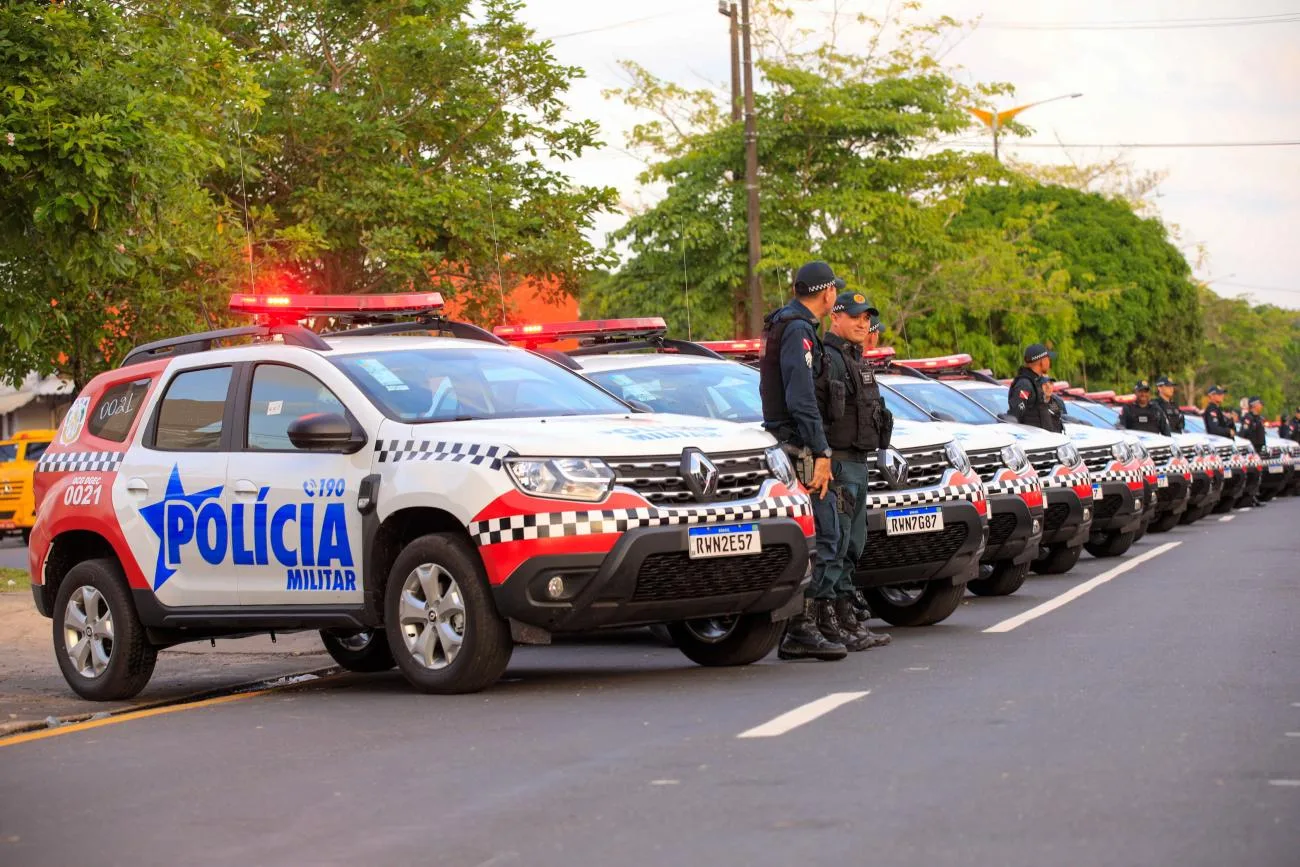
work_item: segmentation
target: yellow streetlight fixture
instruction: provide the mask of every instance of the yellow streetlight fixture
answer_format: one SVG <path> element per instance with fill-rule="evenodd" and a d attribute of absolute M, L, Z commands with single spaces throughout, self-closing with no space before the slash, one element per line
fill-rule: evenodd
<path fill-rule="evenodd" d="M 969 112 L 978 118 L 991 130 L 993 139 L 993 154 L 995 159 L 999 159 L 999 134 L 1002 126 L 1020 113 L 1030 108 L 1054 101 L 1081 97 L 1083 93 L 1072 93 L 1034 102 L 999 112 L 995 112 L 972 107 L 966 108 Z"/>

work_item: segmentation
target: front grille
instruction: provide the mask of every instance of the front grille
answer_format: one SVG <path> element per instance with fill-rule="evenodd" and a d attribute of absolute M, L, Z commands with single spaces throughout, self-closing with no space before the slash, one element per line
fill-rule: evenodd
<path fill-rule="evenodd" d="M 908 474 L 905 489 L 932 487 L 940 484 L 944 473 L 951 467 L 944 449 L 940 448 L 916 448 L 899 450 L 908 463 Z M 869 492 L 889 491 L 889 486 L 873 460 L 868 460 Z"/>
<path fill-rule="evenodd" d="M 1109 466 L 1113 459 L 1110 447 L 1105 446 L 1083 449 L 1079 451 L 1089 471 L 1095 473 L 1104 472 Z"/>
<path fill-rule="evenodd" d="M 1164 488 L 1157 489 L 1157 503 L 1161 505 L 1166 505 L 1175 499 L 1177 492 L 1176 488 L 1172 486 Z"/>
<path fill-rule="evenodd" d="M 1172 449 L 1167 446 L 1157 446 L 1148 450 L 1149 456 L 1157 467 L 1164 467 L 1172 458 Z"/>
<path fill-rule="evenodd" d="M 20 499 L 25 489 L 26 480 L 12 480 L 0 484 L 0 503 L 15 502 Z"/>
<path fill-rule="evenodd" d="M 1237 446 L 1237 453 L 1242 456 L 1250 456 L 1250 448 L 1245 444 L 1241 444 Z"/>
<path fill-rule="evenodd" d="M 1070 510 L 1068 505 L 1063 503 L 1057 503 L 1048 507 L 1045 513 L 1044 520 L 1044 535 L 1058 531 L 1063 526 L 1069 515 Z"/>
<path fill-rule="evenodd" d="M 669 552 L 652 554 L 646 557 L 638 571 L 636 589 L 632 598 L 633 602 L 655 602 L 706 598 L 765 591 L 779 579 L 790 563 L 792 550 L 786 545 L 765 546 L 758 554 L 726 558 L 692 559 L 684 552 Z"/>
<path fill-rule="evenodd" d="M 926 563 L 947 561 L 962 547 L 968 535 L 968 526 L 964 523 L 946 527 L 943 531 L 900 536 L 889 536 L 882 530 L 869 533 L 865 552 L 858 562 L 858 568 L 865 570 L 879 570 Z"/>
<path fill-rule="evenodd" d="M 988 548 L 992 549 L 1003 545 L 1011 536 L 1017 525 L 1017 520 L 1014 514 L 996 514 L 989 522 L 989 531 Z"/>
<path fill-rule="evenodd" d="M 986 483 L 993 483 L 997 474 L 1005 467 L 1001 456 L 1000 449 L 989 449 L 991 450 L 973 451 L 967 453 L 974 472 Z"/>
<path fill-rule="evenodd" d="M 8 520 L 13 518 L 16 513 L 12 510 L 7 511 L 0 511 L 0 520 Z"/>
<path fill-rule="evenodd" d="M 1060 463 L 1056 448 L 1044 448 L 1027 452 L 1034 470 L 1041 476 L 1046 476 Z"/>
<path fill-rule="evenodd" d="M 1205 476 L 1199 476 L 1194 479 L 1190 489 L 1190 497 L 1194 499 L 1203 495 L 1208 491 L 1210 484 L 1209 478 Z"/>
<path fill-rule="evenodd" d="M 1112 494 L 1104 497 L 1100 503 L 1095 503 L 1094 508 L 1094 518 L 1097 520 L 1105 520 L 1114 517 L 1122 507 L 1124 503 L 1124 498 L 1119 495 Z"/>
<path fill-rule="evenodd" d="M 1220 458 L 1224 460 L 1230 460 L 1234 454 L 1234 448 L 1231 444 L 1217 447 L 1217 453 Z"/>
<path fill-rule="evenodd" d="M 673 456 L 634 458 L 617 458 L 606 460 L 616 476 L 615 484 L 635 490 L 651 503 L 669 505 L 697 502 L 681 474 L 681 455 Z M 763 482 L 772 476 L 765 452 L 752 452 L 708 455 L 720 473 L 717 493 L 706 502 L 723 502 L 749 499 L 759 495 Z"/>
<path fill-rule="evenodd" d="M 1281 447 L 1275 446 L 1268 446 L 1265 450 L 1267 458 L 1280 458 L 1282 455 L 1282 451 Z"/>

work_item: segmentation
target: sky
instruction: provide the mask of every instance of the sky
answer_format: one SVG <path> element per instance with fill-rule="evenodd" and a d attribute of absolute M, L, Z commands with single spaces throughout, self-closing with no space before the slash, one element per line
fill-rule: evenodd
<path fill-rule="evenodd" d="M 1032 163 L 1098 162 L 1122 153 L 1141 171 L 1167 172 L 1156 202 L 1164 222 L 1178 226 L 1179 244 L 1193 264 L 1203 249 L 1208 255 L 1196 272 L 1218 293 L 1300 310 L 1300 146 L 1229 148 L 1118 148 L 1119 144 L 1300 141 L 1300 13 L 1291 22 L 1225 26 L 1222 19 L 1249 19 L 1300 11 L 1300 2 L 1265 0 L 1093 0 L 1088 4 L 1043 0 L 924 0 L 924 14 L 982 21 L 943 58 L 960 81 L 1009 81 L 1017 93 L 996 106 L 1006 108 L 1078 91 L 1084 96 L 1037 106 L 1017 118 L 1035 131 L 1023 147 L 1004 139 L 1003 155 Z M 541 37 L 553 38 L 557 60 L 586 70 L 569 95 L 573 115 L 598 121 L 607 147 L 567 166 L 575 181 L 616 187 L 626 209 L 653 203 L 657 191 L 640 189 L 636 179 L 644 164 L 624 149 L 626 131 L 647 117 L 602 93 L 626 82 L 618 61 L 631 59 L 684 86 L 729 91 L 727 20 L 717 12 L 717 0 L 660 0 L 655 4 L 581 0 L 527 0 L 522 16 Z M 790 0 L 799 26 L 825 28 L 837 0 Z M 838 0 L 840 13 L 883 14 L 887 0 Z M 598 240 L 622 223 L 624 216 L 612 213 L 598 219 Z M 865 44 L 866 31 L 850 28 L 841 34 L 841 45 Z M 1155 29 L 1142 22 L 1181 22 L 1181 27 Z"/>

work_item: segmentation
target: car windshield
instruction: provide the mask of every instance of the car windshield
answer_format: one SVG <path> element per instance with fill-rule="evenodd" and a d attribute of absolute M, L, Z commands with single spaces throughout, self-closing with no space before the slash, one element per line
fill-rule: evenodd
<path fill-rule="evenodd" d="M 587 377 L 623 400 L 643 402 L 656 412 L 675 413 L 741 422 L 759 422 L 763 418 L 759 388 L 759 375 L 757 371 L 744 365 L 729 363 L 703 363 L 696 365 L 668 364 L 588 372 Z"/>
<path fill-rule="evenodd" d="M 403 349 L 331 357 L 332 361 L 390 418 L 411 423 L 605 414 L 626 412 L 628 407 L 579 376 L 547 360 L 521 350 L 479 349 L 469 347 L 443 350 Z"/>
<path fill-rule="evenodd" d="M 17 444 L 11 443 L 6 444 L 0 444 L 0 463 L 6 463 L 16 460 L 17 454 Z"/>
<path fill-rule="evenodd" d="M 1094 416 L 1101 419 L 1108 427 L 1118 429 L 1120 417 L 1118 411 L 1107 405 L 1086 403 L 1087 410 L 1091 412 Z"/>
<path fill-rule="evenodd" d="M 882 389 L 885 393 L 887 407 L 896 418 L 917 422 L 933 422 L 933 418 L 927 413 L 905 398 L 889 386 L 881 385 Z"/>
<path fill-rule="evenodd" d="M 1082 403 L 1071 400 L 1066 400 L 1067 413 L 1096 426 L 1106 428 L 1115 428 L 1115 421 L 1107 417 L 1105 413 L 1096 411 L 1101 408 L 1097 405 Z"/>
<path fill-rule="evenodd" d="M 1008 412 L 1008 391 L 1006 387 L 990 385 L 986 388 L 977 388 L 963 389 L 961 393 L 968 398 L 978 403 L 987 411 L 996 415 Z"/>
<path fill-rule="evenodd" d="M 1205 434 L 1206 430 L 1204 421 L 1202 417 L 1188 413 L 1184 413 L 1185 425 L 1185 430 L 1190 433 Z"/>
<path fill-rule="evenodd" d="M 936 417 L 940 414 L 947 416 L 946 420 L 969 424 L 984 425 L 999 422 L 997 416 L 955 389 L 935 381 L 918 380 L 891 384 L 891 388 Z"/>

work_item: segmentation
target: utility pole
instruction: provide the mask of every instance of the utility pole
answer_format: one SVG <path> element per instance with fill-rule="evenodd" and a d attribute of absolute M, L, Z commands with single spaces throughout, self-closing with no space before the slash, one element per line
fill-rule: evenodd
<path fill-rule="evenodd" d="M 731 116 L 733 124 L 741 123 L 743 115 L 743 103 L 741 73 L 740 22 L 738 4 L 726 0 L 718 0 L 718 12 L 729 19 L 731 90 Z M 746 315 L 748 288 L 747 284 L 736 289 L 733 293 L 733 337 L 739 339 L 745 337 L 748 328 Z M 733 171 L 733 182 L 739 179 L 741 171 Z"/>
<path fill-rule="evenodd" d="M 758 265 L 761 255 L 758 164 L 758 137 L 756 121 L 751 44 L 750 0 L 741 0 L 741 25 L 743 44 L 744 129 L 746 154 L 745 179 L 747 198 L 748 257 L 747 272 L 749 337 L 757 337 L 761 333 L 763 314 L 763 301 L 758 272 Z"/>

